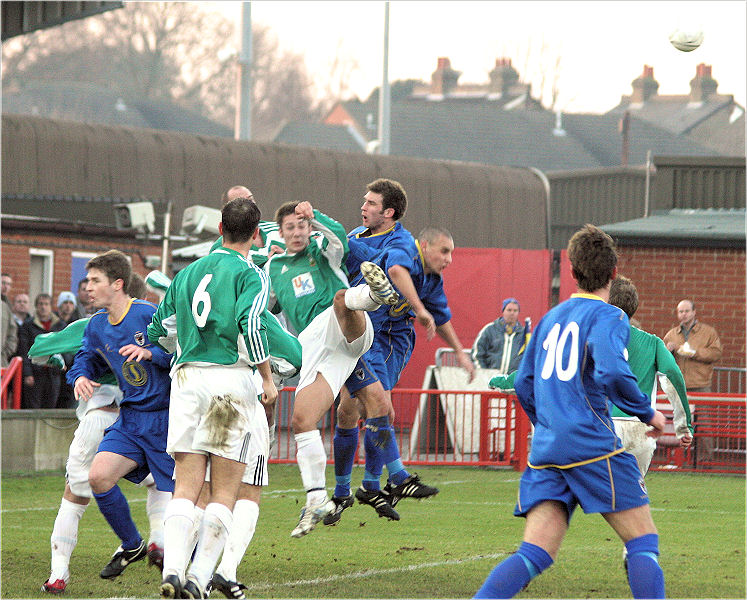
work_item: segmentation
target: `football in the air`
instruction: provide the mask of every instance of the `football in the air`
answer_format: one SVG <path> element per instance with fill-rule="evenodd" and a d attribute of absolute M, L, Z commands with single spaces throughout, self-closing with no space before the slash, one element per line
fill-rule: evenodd
<path fill-rule="evenodd" d="M 677 49 L 683 52 L 690 52 L 698 48 L 702 43 L 704 38 L 704 34 L 702 30 L 698 28 L 689 29 L 681 28 L 677 28 L 670 34 L 669 39 L 670 43 Z"/>

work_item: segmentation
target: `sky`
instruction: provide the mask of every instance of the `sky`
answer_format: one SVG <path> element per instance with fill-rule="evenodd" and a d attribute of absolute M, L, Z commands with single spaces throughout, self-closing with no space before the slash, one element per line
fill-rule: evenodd
<path fill-rule="evenodd" d="M 673 1 L 410 1 L 390 1 L 389 36 L 389 80 L 414 78 L 429 82 L 439 57 L 449 57 L 453 69 L 462 72 L 459 83 L 486 83 L 497 58 L 509 57 L 523 81 L 533 83 L 533 96 L 538 99 L 542 72 L 557 73 L 558 97 L 556 108 L 569 112 L 604 113 L 618 104 L 622 95 L 631 94 L 631 82 L 643 72 L 644 65 L 651 65 L 659 85 L 658 94 L 688 94 L 698 63 L 709 64 L 720 94 L 732 94 L 739 105 L 746 106 L 747 8 L 746 0 L 677 2 Z M 282 47 L 302 55 L 311 74 L 320 82 L 327 80 L 337 53 L 350 64 L 358 64 L 350 80 L 351 92 L 364 100 L 383 80 L 384 1 L 307 2 L 261 0 L 251 2 L 251 21 L 271 27 Z M 671 32 L 678 28 L 703 30 L 705 40 L 698 49 L 688 54 L 677 50 L 667 41 Z M 237 23 L 237 47 L 241 20 L 241 2 L 199 3 L 210 10 L 219 10 Z M 549 102 L 549 76 L 544 99 Z"/>

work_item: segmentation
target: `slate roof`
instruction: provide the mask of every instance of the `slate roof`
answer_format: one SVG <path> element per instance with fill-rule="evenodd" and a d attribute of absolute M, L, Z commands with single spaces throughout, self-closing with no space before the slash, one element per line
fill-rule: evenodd
<path fill-rule="evenodd" d="M 233 137 L 232 129 L 215 122 L 195 112 L 170 102 L 144 99 L 124 99 L 110 89 L 88 83 L 60 81 L 28 81 L 21 90 L 3 89 L 2 108 L 3 113 L 42 115 L 51 118 L 118 126 L 177 131 L 200 135 Z"/>
<path fill-rule="evenodd" d="M 629 110 L 631 115 L 677 134 L 686 134 L 713 114 L 721 110 L 727 110 L 734 104 L 733 95 L 712 95 L 704 101 L 696 103 L 691 102 L 689 95 L 654 95 L 641 104 L 632 103 L 630 96 L 623 96 L 619 105 L 609 111 L 608 114 L 620 116 L 625 110 Z"/>
<path fill-rule="evenodd" d="M 642 246 L 676 246 L 739 247 L 744 248 L 746 238 L 745 231 L 745 209 L 673 209 L 666 211 L 658 211 L 647 217 L 613 224 L 603 225 L 600 227 L 612 237 L 629 245 Z"/>
<path fill-rule="evenodd" d="M 274 138 L 273 142 L 300 145 L 305 145 L 332 150 L 348 152 L 365 152 L 366 146 L 366 141 L 351 125 L 328 125 L 321 123 L 301 122 L 296 121 L 285 124 Z"/>
<path fill-rule="evenodd" d="M 463 161 L 504 166 L 533 167 L 545 171 L 554 171 L 621 166 L 622 138 L 618 128 L 620 117 L 615 115 L 563 114 L 561 120 L 565 135 L 555 135 L 556 115 L 547 111 L 515 109 L 507 110 L 502 106 L 479 97 L 454 99 L 447 97 L 443 100 L 429 101 L 407 99 L 391 103 L 390 154 L 431 159 Z M 628 165 L 645 165 L 647 151 L 651 149 L 652 154 L 712 156 L 718 155 L 717 151 L 636 118 L 630 118 Z M 372 139 L 376 137 L 376 130 L 367 127 L 367 114 L 376 115 L 377 106 L 357 101 L 343 104 L 350 115 L 356 119 L 356 130 Z M 309 146 L 317 146 L 313 137 L 298 129 L 293 140 L 286 138 L 286 142 Z M 333 149 L 344 150 L 341 143 Z"/>

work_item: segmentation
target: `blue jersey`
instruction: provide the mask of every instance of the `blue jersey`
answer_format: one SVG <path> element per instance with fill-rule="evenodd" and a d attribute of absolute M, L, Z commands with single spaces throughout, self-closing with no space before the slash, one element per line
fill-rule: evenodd
<path fill-rule="evenodd" d="M 348 269 L 351 286 L 360 284 L 360 263 L 366 260 L 377 263 L 385 272 L 394 265 L 402 266 L 409 272 L 416 291 L 424 306 L 433 316 L 437 327 L 451 320 L 451 312 L 443 288 L 443 280 L 439 274 L 425 274 L 424 260 L 419 244 L 398 221 L 394 227 L 383 233 L 369 236 L 361 236 L 367 229 L 359 226 L 348 234 L 349 254 L 346 264 Z M 416 316 L 406 300 L 400 293 L 401 301 L 393 307 L 384 306 L 369 314 L 376 332 L 384 328 L 388 331 L 412 328 L 411 320 Z"/>
<path fill-rule="evenodd" d="M 568 467 L 605 458 L 625 451 L 613 427 L 607 400 L 647 423 L 654 415 L 649 398 L 641 392 L 624 356 L 629 334 L 629 321 L 623 311 L 590 294 L 575 294 L 568 300 L 555 307 L 542 318 L 530 340 L 518 370 L 514 386 L 521 404 L 535 428 L 529 460 L 530 467 L 539 468 L 550 466 Z"/>
<path fill-rule="evenodd" d="M 416 243 L 411 233 L 397 221 L 393 227 L 379 234 L 363 235 L 369 230 L 362 226 L 357 227 L 348 234 L 349 253 L 346 259 L 346 265 L 350 286 L 361 284 L 360 266 L 361 262 L 368 261 L 376 263 L 386 271 L 390 267 L 398 264 L 408 269 L 412 258 L 416 253 Z"/>
<path fill-rule="evenodd" d="M 122 407 L 130 407 L 139 411 L 154 411 L 168 408 L 170 391 L 169 365 L 171 356 L 155 345 L 149 342 L 146 332 L 157 306 L 144 300 L 132 299 L 122 318 L 114 323 L 110 321 L 108 313 L 102 309 L 92 316 L 84 331 L 82 344 L 67 375 L 67 382 L 74 386 L 76 379 L 83 375 L 94 382 L 110 369 L 116 377 L 118 385 L 123 392 Z M 120 348 L 129 344 L 136 344 L 149 349 L 153 353 L 152 360 L 132 361 L 119 354 Z"/>
<path fill-rule="evenodd" d="M 403 265 L 408 270 L 418 296 L 425 307 L 433 316 L 436 326 L 440 326 L 451 320 L 451 311 L 443 287 L 443 278 L 438 274 L 425 272 L 424 260 L 418 241 L 414 243 L 414 253 L 411 257 L 408 265 Z M 391 307 L 383 306 L 376 311 L 369 314 L 373 324 L 375 333 L 385 328 L 390 331 L 405 328 L 411 328 L 415 314 L 407 300 L 401 295 L 399 303 Z M 383 257 L 386 264 L 389 253 L 386 252 Z"/>

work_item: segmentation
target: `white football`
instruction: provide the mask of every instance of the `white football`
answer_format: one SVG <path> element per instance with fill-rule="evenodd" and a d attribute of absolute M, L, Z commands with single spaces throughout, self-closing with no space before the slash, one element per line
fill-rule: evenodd
<path fill-rule="evenodd" d="M 702 43 L 705 35 L 701 29 L 690 29 L 678 28 L 669 35 L 669 42 L 677 49 L 684 52 L 690 52 L 698 48 Z"/>

